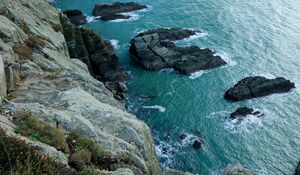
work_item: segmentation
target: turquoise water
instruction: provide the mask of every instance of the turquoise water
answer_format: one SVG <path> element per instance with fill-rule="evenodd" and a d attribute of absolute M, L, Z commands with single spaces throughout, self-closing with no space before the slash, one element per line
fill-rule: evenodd
<path fill-rule="evenodd" d="M 218 174 L 229 163 L 239 162 L 248 168 L 263 174 L 279 175 L 292 174 L 300 158 L 300 23 L 300 0 L 271 0 L 267 1 L 229 0 L 168 0 L 137 0 L 136 2 L 149 5 L 150 10 L 135 13 L 134 18 L 126 21 L 104 22 L 92 22 L 84 26 L 93 29 L 101 34 L 105 39 L 118 41 L 117 53 L 132 78 L 129 82 L 129 97 L 126 102 L 130 111 L 134 113 L 151 127 L 161 161 L 162 166 L 188 171 L 206 174 Z M 169 70 L 157 72 L 146 71 L 131 61 L 128 55 L 128 44 L 131 38 L 141 31 L 160 27 L 180 27 L 200 30 L 205 33 L 197 38 L 182 41 L 176 44 L 185 45 L 194 45 L 211 48 L 229 62 L 227 66 L 209 71 L 199 72 L 194 78 L 177 74 Z M 223 95 L 226 90 L 240 79 L 251 75 L 263 75 L 269 77 L 283 76 L 295 82 L 297 88 L 287 94 L 278 94 L 256 99 L 235 103 L 224 100 Z M 94 4 L 98 2 L 114 2 L 107 0 L 62 0 L 56 5 L 62 9 L 79 9 L 90 16 Z M 244 105 L 260 110 L 265 114 L 262 118 L 250 117 L 242 121 L 232 121 L 228 120 L 229 113 Z M 200 150 L 196 152 L 191 146 L 193 138 L 200 136 L 206 145 Z M 189 133 L 189 138 L 183 142 L 179 140 L 179 135 L 184 132 Z M 140 98 L 140 94 L 153 95 L 155 99 L 145 100 Z"/>

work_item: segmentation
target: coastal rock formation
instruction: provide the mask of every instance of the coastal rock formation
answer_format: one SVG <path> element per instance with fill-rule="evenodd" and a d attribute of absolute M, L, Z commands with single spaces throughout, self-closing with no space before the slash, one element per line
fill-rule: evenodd
<path fill-rule="evenodd" d="M 296 166 L 295 175 L 300 175 L 300 163 L 299 161 L 297 168 Z"/>
<path fill-rule="evenodd" d="M 242 107 L 240 108 L 239 108 L 234 112 L 230 114 L 230 118 L 233 119 L 235 119 L 239 117 L 246 117 L 246 116 L 251 114 L 252 115 L 258 115 L 256 116 L 261 117 L 263 114 L 258 111 L 254 111 L 252 108 Z"/>
<path fill-rule="evenodd" d="M 125 14 L 121 14 L 124 13 L 125 13 L 139 10 L 148 8 L 146 7 L 148 6 L 137 4 L 139 3 L 130 2 L 126 3 L 116 2 L 117 3 L 107 4 L 96 4 L 93 10 L 93 15 L 96 16 L 100 16 L 100 19 L 103 20 L 125 19 L 127 19 L 131 17 L 132 16 Z"/>
<path fill-rule="evenodd" d="M 76 9 L 77 10 L 67 10 L 63 12 L 68 18 L 69 18 L 70 22 L 77 26 L 86 24 L 87 22 L 86 16 L 84 15 L 83 14 L 81 11 Z"/>
<path fill-rule="evenodd" d="M 110 158 L 102 160 L 106 162 L 105 169 L 98 170 L 106 174 L 131 174 L 140 175 L 161 174 L 159 165 L 149 127 L 133 115 L 127 112 L 122 104 L 114 98 L 112 92 L 107 89 L 103 83 L 91 76 L 87 65 L 76 57 L 70 58 L 66 40 L 72 39 L 75 30 L 70 29 L 71 33 L 65 39 L 62 33 L 59 13 L 49 4 L 48 0 L 31 0 L 27 1 L 19 0 L 0 0 L 0 55 L 3 60 L 8 92 L 7 96 L 1 104 L 1 111 L 3 110 L 3 117 L 9 120 L 17 114 L 26 112 L 34 117 L 51 125 L 69 132 L 76 130 L 82 135 L 92 139 L 103 148 L 105 155 Z M 98 58 L 102 60 L 95 65 L 95 73 L 99 72 L 101 79 L 109 81 L 119 78 L 118 74 L 108 75 L 100 70 L 100 66 L 109 67 L 109 71 L 116 69 L 107 61 L 116 59 L 111 52 L 112 47 L 107 45 L 100 37 L 93 34 L 89 31 L 83 32 L 79 29 L 75 29 L 87 38 L 74 38 L 74 44 L 81 42 L 82 46 L 88 46 L 86 54 L 82 52 L 78 58 L 86 58 L 90 61 L 92 70 L 94 70 L 92 60 Z M 45 155 L 59 155 L 61 160 L 68 160 L 67 155 L 53 147 L 48 145 L 51 149 L 40 149 Z M 75 52 L 70 54 L 79 54 L 75 48 Z M 124 89 L 124 85 L 120 84 L 120 88 Z M 0 118 L 1 122 L 6 121 Z"/>
<path fill-rule="evenodd" d="M 196 34 L 197 32 L 185 29 L 172 28 L 170 29 L 161 29 L 153 30 L 139 34 L 135 38 L 131 40 L 131 45 L 129 50 L 131 58 L 135 60 L 148 70 L 158 70 L 166 68 L 172 68 L 180 73 L 185 74 L 192 73 L 201 70 L 210 69 L 222 66 L 227 63 L 219 56 L 216 56 L 214 52 L 209 49 L 201 49 L 196 46 L 181 47 L 177 47 L 172 41 L 182 39 Z"/>
<path fill-rule="evenodd" d="M 264 77 L 259 76 L 256 76 L 252 77 L 248 77 L 241 80 L 233 87 L 226 91 L 225 96 L 224 94 L 225 99 L 231 100 L 234 101 L 240 101 L 253 98 L 260 97 L 275 93 L 280 93 L 287 92 L 293 88 L 295 88 L 295 84 L 292 82 L 282 77 L 280 77 L 273 79 L 268 79 Z"/>
<path fill-rule="evenodd" d="M 126 72 L 123 68 L 121 64 L 119 63 L 119 59 L 115 53 L 114 54 L 114 49 L 111 43 L 103 40 L 100 36 L 91 30 L 79 28 L 70 23 L 68 19 L 64 16 L 61 16 L 62 26 L 64 35 L 67 42 L 68 49 L 71 58 L 78 59 L 85 63 L 87 65 L 90 72 L 94 77 L 100 81 L 104 82 L 107 88 L 111 90 L 116 98 L 120 100 L 125 99 L 127 89 L 125 84 L 123 82 L 127 80 L 128 76 Z"/>
<path fill-rule="evenodd" d="M 242 165 L 238 164 L 229 164 L 224 170 L 222 174 L 223 175 L 257 175 L 257 174 L 250 171 L 244 168 Z"/>

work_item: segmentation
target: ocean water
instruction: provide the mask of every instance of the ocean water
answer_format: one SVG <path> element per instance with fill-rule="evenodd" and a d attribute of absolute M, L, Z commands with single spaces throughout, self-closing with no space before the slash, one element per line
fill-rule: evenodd
<path fill-rule="evenodd" d="M 294 0 L 181 0 L 136 0 L 136 2 L 148 5 L 149 9 L 132 13 L 133 17 L 128 20 L 118 20 L 110 22 L 95 21 L 90 17 L 90 23 L 82 27 L 91 28 L 101 34 L 105 39 L 113 41 L 117 53 L 122 63 L 131 76 L 128 85 L 130 89 L 129 96 L 126 102 L 129 110 L 143 120 L 151 127 L 162 167 L 168 167 L 190 172 L 208 174 L 219 174 L 227 164 L 238 162 L 248 168 L 261 174 L 280 175 L 292 175 L 300 157 L 300 31 L 300 0 Z M 200 71 L 187 76 L 179 75 L 169 69 L 153 72 L 146 71 L 129 58 L 128 49 L 130 40 L 139 32 L 160 27 L 179 27 L 200 30 L 204 33 L 191 38 L 177 42 L 178 45 L 196 45 L 202 48 L 207 47 L 214 50 L 217 54 L 222 56 L 229 64 L 223 67 L 207 71 Z M 223 97 L 224 92 L 239 80 L 249 75 L 262 75 L 268 77 L 282 76 L 296 83 L 296 88 L 289 93 L 272 95 L 265 97 L 239 102 L 226 101 Z M 95 3 L 106 2 L 114 2 L 110 0 L 59 0 L 56 5 L 62 10 L 71 9 L 79 9 L 90 16 Z M 243 120 L 229 120 L 228 117 L 231 112 L 241 106 L 248 106 L 259 110 L 265 114 L 261 119 L 251 115 Z M 201 150 L 192 149 L 192 141 L 199 136 L 205 145 Z M 180 141 L 179 136 L 183 133 L 188 133 L 187 139 Z M 143 95 L 153 96 L 153 99 L 142 99 Z"/>

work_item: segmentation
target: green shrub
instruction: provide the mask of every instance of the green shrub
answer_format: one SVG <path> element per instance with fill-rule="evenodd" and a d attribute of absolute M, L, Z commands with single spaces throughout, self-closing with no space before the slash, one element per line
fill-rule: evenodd
<path fill-rule="evenodd" d="M 50 125 L 45 122 L 40 120 L 35 117 L 32 117 L 29 113 L 25 112 L 21 112 L 17 114 L 16 114 L 14 118 L 14 121 L 17 125 L 16 132 L 22 135 L 27 136 L 34 140 L 37 140 L 41 142 L 52 146 L 66 153 L 70 152 L 69 151 L 68 145 L 66 141 L 65 133 L 62 129 L 56 128 Z"/>
<path fill-rule="evenodd" d="M 41 174 L 49 174 L 54 175 L 59 173 L 61 166 L 53 160 L 46 156 L 39 154 L 34 148 L 29 145 L 23 140 L 19 139 L 19 138 L 6 135 L 5 131 L 0 128 L 0 174 L 22 175 Z"/>

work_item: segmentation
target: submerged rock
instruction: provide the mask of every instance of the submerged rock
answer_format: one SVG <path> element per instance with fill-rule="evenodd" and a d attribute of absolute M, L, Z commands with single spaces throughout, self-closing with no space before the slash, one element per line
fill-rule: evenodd
<path fill-rule="evenodd" d="M 130 15 L 124 15 L 120 13 L 123 13 L 130 12 L 147 8 L 147 6 L 132 2 L 123 3 L 119 2 L 115 2 L 117 3 L 107 4 L 96 4 L 93 10 L 93 15 L 96 16 L 101 16 L 100 19 L 105 20 L 123 19 L 127 19 L 131 17 Z"/>
<path fill-rule="evenodd" d="M 273 79 L 268 79 L 264 77 L 259 76 L 255 76 L 253 77 L 248 77 L 241 80 L 233 87 L 226 91 L 225 96 L 224 94 L 225 99 L 236 101 L 239 101 L 253 98 L 260 97 L 275 93 L 280 93 L 287 92 L 293 88 L 295 88 L 295 84 L 292 82 L 282 77 L 280 77 Z"/>
<path fill-rule="evenodd" d="M 84 15 L 83 14 L 81 11 L 76 9 L 77 10 L 67 10 L 63 12 L 69 19 L 71 22 L 72 23 L 77 26 L 86 24 L 87 22 L 86 16 Z"/>
<path fill-rule="evenodd" d="M 201 140 L 197 139 L 196 139 L 193 144 L 193 148 L 196 149 L 200 149 L 202 147 L 202 143 Z"/>
<path fill-rule="evenodd" d="M 188 135 L 185 133 L 184 133 L 180 135 L 180 139 L 183 140 L 186 138 L 187 138 Z"/>
<path fill-rule="evenodd" d="M 256 116 L 261 117 L 263 114 L 258 111 L 254 111 L 252 108 L 242 107 L 240 108 L 239 108 L 234 112 L 230 114 L 230 118 L 233 119 L 235 119 L 239 117 L 246 117 L 246 116 L 251 114 L 252 115 L 258 115 Z"/>
<path fill-rule="evenodd" d="M 154 34 L 158 34 L 159 38 L 159 40 L 163 41 L 165 40 L 174 41 L 179 40 L 190 37 L 191 36 L 198 34 L 196 33 L 201 33 L 200 31 L 196 31 L 187 29 L 177 28 L 158 28 L 160 29 L 155 29 L 146 31 L 138 34 L 137 37 L 149 35 Z"/>
<path fill-rule="evenodd" d="M 214 52 L 209 49 L 201 49 L 196 46 L 181 47 L 177 47 L 172 41 L 183 39 L 195 34 L 197 32 L 186 29 L 170 28 L 172 29 L 160 29 L 152 30 L 138 34 L 135 38 L 131 40 L 130 53 L 131 58 L 135 60 L 148 70 L 158 70 L 166 68 L 172 68 L 182 74 L 187 74 L 201 70 L 210 69 L 218 67 L 227 63 L 219 56 L 216 56 Z"/>
<path fill-rule="evenodd" d="M 222 175 L 257 175 L 257 174 L 250 171 L 246 169 L 241 165 L 239 163 L 237 164 L 230 164 L 227 166 L 226 167 L 223 172 Z"/>

